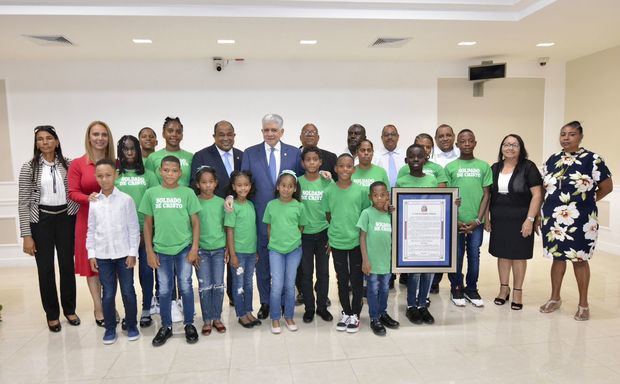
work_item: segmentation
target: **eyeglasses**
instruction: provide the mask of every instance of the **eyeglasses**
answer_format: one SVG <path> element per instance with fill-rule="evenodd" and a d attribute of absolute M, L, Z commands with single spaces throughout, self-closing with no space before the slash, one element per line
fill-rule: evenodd
<path fill-rule="evenodd" d="M 318 132 L 314 131 L 302 131 L 302 133 L 300 133 L 304 136 L 318 136 Z"/>
<path fill-rule="evenodd" d="M 506 149 L 516 149 L 520 148 L 520 146 L 519 144 L 505 143 L 501 145 L 503 146 L 502 147 Z"/>

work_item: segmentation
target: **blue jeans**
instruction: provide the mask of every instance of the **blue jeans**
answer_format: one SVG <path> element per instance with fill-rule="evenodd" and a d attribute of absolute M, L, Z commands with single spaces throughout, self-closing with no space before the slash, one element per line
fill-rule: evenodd
<path fill-rule="evenodd" d="M 467 252 L 467 261 L 468 263 L 466 277 L 466 284 L 465 291 L 472 292 L 477 290 L 477 284 L 479 273 L 479 268 L 480 248 L 483 238 L 483 225 L 480 225 L 470 234 L 459 233 L 457 243 L 457 271 L 454 273 L 449 273 L 448 275 L 451 285 L 452 290 L 458 287 L 463 289 L 463 275 L 462 273 L 465 249 Z"/>
<path fill-rule="evenodd" d="M 241 317 L 252 312 L 253 288 L 253 279 L 256 260 L 256 253 L 236 253 L 239 263 L 239 267 L 237 268 L 232 267 L 232 289 L 234 300 L 235 309 L 237 317 Z"/>
<path fill-rule="evenodd" d="M 224 259 L 225 249 L 223 248 L 210 251 L 199 249 L 199 255 L 201 259 L 199 268 L 195 269 L 199 284 L 199 292 L 203 321 L 208 322 L 221 319 L 222 306 L 224 295 Z"/>
<path fill-rule="evenodd" d="M 366 276 L 367 282 L 367 299 L 369 310 L 369 316 L 371 320 L 378 319 L 381 315 L 386 314 L 389 289 L 389 282 L 391 277 L 391 273 L 383 274 L 374 274 L 372 273 Z"/>
<path fill-rule="evenodd" d="M 294 317 L 295 299 L 295 281 L 297 273 L 297 269 L 301 261 L 302 253 L 301 247 L 299 247 L 288 253 L 280 253 L 273 250 L 269 250 L 269 263 L 271 272 L 270 309 L 270 316 L 272 320 L 280 320 L 282 313 L 282 300 L 284 300 L 284 319 L 291 319 Z"/>
<path fill-rule="evenodd" d="M 142 310 L 150 310 L 151 303 L 153 295 L 154 281 L 154 273 L 152 268 L 148 264 L 147 260 L 147 256 L 145 247 L 142 242 L 138 250 L 139 281 L 141 286 L 142 292 Z"/>
<path fill-rule="evenodd" d="M 426 301 L 429 295 L 430 289 L 434 275 L 433 273 L 411 273 L 408 275 L 407 286 L 407 306 L 410 307 L 420 307 L 418 308 L 426 307 Z"/>
<path fill-rule="evenodd" d="M 125 309 L 125 319 L 128 327 L 136 327 L 137 323 L 137 300 L 133 283 L 133 278 L 134 272 L 133 268 L 127 268 L 126 262 L 127 257 L 116 259 L 97 259 L 97 263 L 99 268 L 99 277 L 103 290 L 103 295 L 102 300 L 104 316 L 104 322 L 106 330 L 116 330 L 115 300 L 118 280 L 120 286 L 122 299 Z"/>
<path fill-rule="evenodd" d="M 268 238 L 266 234 L 261 234 L 260 229 L 259 231 L 257 241 L 257 250 L 259 257 L 255 267 L 256 269 L 256 281 L 261 305 L 264 304 L 269 304 L 270 298 L 271 277 L 270 276 L 269 249 L 267 248 L 268 242 Z"/>
<path fill-rule="evenodd" d="M 160 314 L 163 327 L 172 327 L 171 308 L 171 304 L 173 292 L 175 273 L 176 272 L 177 283 L 183 303 L 184 325 L 193 324 L 194 308 L 194 294 L 192 284 L 192 265 L 186 260 L 190 247 L 188 246 L 176 255 L 169 255 L 158 253 L 159 260 L 160 264 L 157 275 L 160 288 L 159 294 L 160 302 Z"/>

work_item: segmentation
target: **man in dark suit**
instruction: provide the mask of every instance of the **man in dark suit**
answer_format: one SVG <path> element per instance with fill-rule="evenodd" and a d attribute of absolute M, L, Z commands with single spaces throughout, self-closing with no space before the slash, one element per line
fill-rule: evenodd
<path fill-rule="evenodd" d="M 301 144 L 300 151 L 307 147 L 318 147 L 318 143 L 320 138 L 317 127 L 312 123 L 307 123 L 302 128 L 300 135 L 300 140 Z M 320 149 L 322 161 L 321 170 L 330 172 L 334 181 L 337 181 L 337 175 L 335 172 L 337 157 L 335 153 L 322 149 Z"/>
<path fill-rule="evenodd" d="M 214 144 L 203 149 L 195 153 L 191 164 L 192 186 L 197 169 L 201 166 L 208 165 L 215 169 L 218 182 L 215 194 L 220 197 L 226 198 L 229 181 L 229 176 L 232 171 L 240 169 L 242 161 L 243 153 L 241 150 L 234 148 L 235 135 L 234 128 L 230 122 L 223 120 L 216 123 L 214 127 Z M 227 277 L 226 281 L 228 298 L 231 305 L 233 304 L 232 285 L 232 275 L 230 265 L 227 265 Z"/>
<path fill-rule="evenodd" d="M 294 146 L 288 145 L 280 141 L 284 131 L 282 117 L 275 114 L 266 114 L 262 120 L 262 131 L 264 142 L 250 147 L 245 150 L 241 166 L 241 170 L 249 170 L 252 174 L 252 179 L 256 192 L 252 200 L 255 204 L 258 234 L 258 251 L 259 257 L 256 267 L 256 277 L 261 306 L 257 314 L 258 319 L 266 319 L 269 315 L 269 300 L 271 280 L 270 276 L 267 225 L 263 223 L 263 216 L 267 203 L 275 198 L 275 191 L 276 179 L 282 170 L 293 170 L 298 176 L 303 173 L 300 156 L 300 150 Z"/>

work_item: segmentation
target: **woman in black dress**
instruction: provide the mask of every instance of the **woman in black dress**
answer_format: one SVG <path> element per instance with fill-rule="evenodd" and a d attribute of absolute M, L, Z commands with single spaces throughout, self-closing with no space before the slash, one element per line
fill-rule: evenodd
<path fill-rule="evenodd" d="M 522 301 L 522 285 L 524 280 L 527 264 L 527 259 L 531 259 L 533 255 L 533 234 L 534 222 L 539 213 L 543 199 L 542 188 L 542 179 L 539 171 L 534 163 L 527 159 L 527 152 L 521 137 L 515 134 L 509 134 L 503 139 L 499 149 L 498 162 L 492 165 L 493 181 L 489 210 L 490 218 L 485 221 L 485 228 L 490 234 L 489 253 L 498 258 L 498 268 L 500 283 L 500 292 L 493 302 L 497 305 L 504 305 L 510 296 L 509 280 L 511 269 L 513 274 L 513 299 L 511 305 L 512 310 L 521 310 L 523 306 Z"/>

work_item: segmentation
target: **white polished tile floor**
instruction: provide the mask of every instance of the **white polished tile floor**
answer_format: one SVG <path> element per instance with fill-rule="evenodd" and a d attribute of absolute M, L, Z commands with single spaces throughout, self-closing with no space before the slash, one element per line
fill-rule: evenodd
<path fill-rule="evenodd" d="M 498 288 L 495 259 L 483 252 L 481 259 L 480 292 L 486 303 L 485 308 L 457 308 L 450 303 L 447 278 L 443 280 L 440 295 L 432 295 L 431 311 L 437 322 L 431 326 L 410 324 L 404 315 L 406 304 L 406 288 L 400 285 L 390 292 L 389 313 L 402 323 L 399 330 L 389 330 L 386 337 L 376 337 L 369 328 L 366 304 L 362 316 L 362 330 L 357 334 L 337 333 L 334 323 L 327 323 L 317 318 L 311 325 L 302 323 L 303 306 L 295 308 L 300 331 L 271 335 L 268 322 L 252 330 L 241 328 L 236 322 L 234 311 L 225 301 L 223 317 L 229 332 L 202 337 L 196 345 L 185 344 L 181 326 L 176 326 L 176 335 L 164 346 L 156 349 L 150 345 L 157 326 L 143 329 L 141 339 L 130 343 L 123 334 L 115 345 L 102 345 L 103 329 L 95 326 L 85 279 L 78 278 L 78 313 L 82 320 L 82 326 L 72 327 L 62 320 L 63 329 L 58 335 L 48 332 L 40 302 L 35 268 L 0 268 L 0 304 L 4 305 L 0 327 L 0 383 L 195 383 L 416 383 L 620 383 L 620 256 L 598 252 L 591 264 L 590 305 L 592 319 L 587 322 L 576 322 L 572 317 L 577 307 L 577 290 L 571 268 L 567 270 L 563 292 L 563 306 L 559 312 L 544 315 L 538 312 L 538 306 L 547 299 L 550 287 L 548 276 L 550 262 L 539 257 L 529 262 L 524 291 L 524 310 L 512 311 L 508 305 L 499 308 L 492 303 Z M 335 317 L 340 312 L 333 273 L 330 288 L 331 310 Z M 196 325 L 199 329 L 203 322 L 197 315 Z M 200 314 L 197 294 L 196 311 Z"/>

